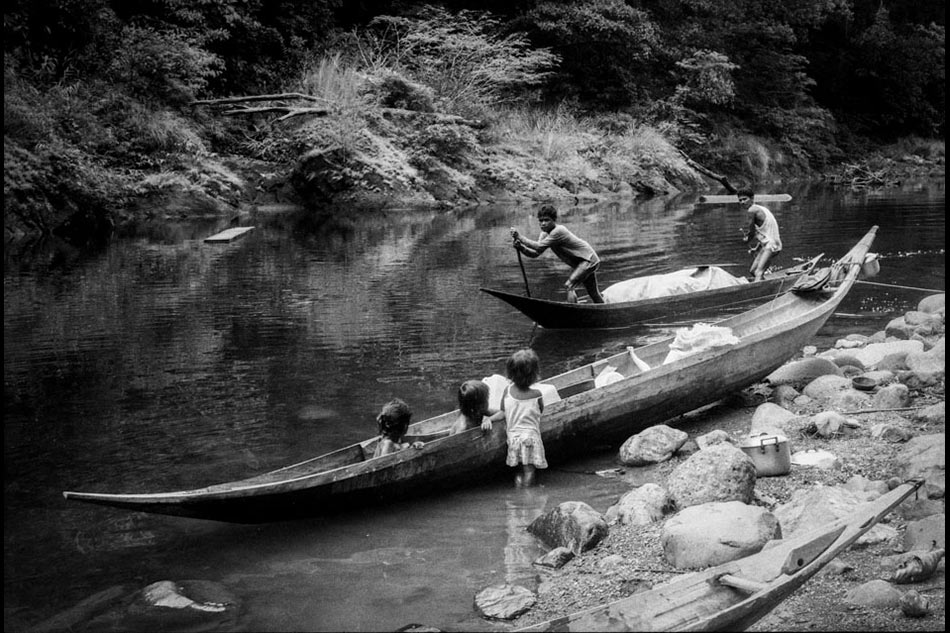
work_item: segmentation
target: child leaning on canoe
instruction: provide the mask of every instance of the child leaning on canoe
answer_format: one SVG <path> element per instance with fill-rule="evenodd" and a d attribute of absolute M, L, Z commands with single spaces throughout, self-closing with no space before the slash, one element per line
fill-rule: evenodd
<path fill-rule="evenodd" d="M 412 413 L 408 405 L 402 399 L 396 398 L 385 404 L 377 418 L 379 437 L 373 456 L 374 458 L 393 453 L 408 448 L 422 448 L 424 444 L 418 441 L 411 444 L 403 441 L 409 427 Z"/>
<path fill-rule="evenodd" d="M 499 410 L 492 409 L 489 404 L 489 386 L 480 380 L 470 380 L 463 383 L 458 392 L 460 415 L 451 428 L 450 434 L 457 434 L 480 426 L 483 431 L 491 431 L 494 422 L 505 420 L 508 446 L 506 464 L 513 467 L 521 465 L 522 471 L 516 478 L 516 486 L 534 485 L 536 469 L 548 467 L 540 432 L 540 422 L 544 407 L 542 393 L 531 386 L 539 380 L 540 373 L 538 356 L 532 349 L 527 348 L 514 352 L 506 361 L 506 375 L 513 382 L 504 389 Z M 409 448 L 423 448 L 423 442 L 407 443 L 403 441 L 410 425 L 411 411 L 406 403 L 397 398 L 384 406 L 377 418 L 380 436 L 373 457 L 378 457 Z"/>

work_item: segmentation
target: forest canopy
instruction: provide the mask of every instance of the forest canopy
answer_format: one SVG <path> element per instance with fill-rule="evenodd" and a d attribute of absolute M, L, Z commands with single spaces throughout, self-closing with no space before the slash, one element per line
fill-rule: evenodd
<path fill-rule="evenodd" d="M 295 113 L 328 116 L 324 129 L 336 139 L 353 138 L 366 121 L 372 85 L 377 105 L 482 120 L 499 119 L 509 107 L 535 109 L 539 116 L 584 115 L 603 129 L 640 125 L 663 135 L 667 142 L 704 160 L 718 146 L 720 167 L 728 167 L 730 142 L 748 137 L 767 140 L 801 168 L 818 170 L 868 146 L 907 137 L 945 138 L 945 16 L 943 0 L 616 0 L 447 2 L 311 0 L 10 0 L 4 14 L 5 202 L 15 210 L 41 188 L 48 207 L 94 205 L 109 187 L 110 174 L 94 167 L 161 169 L 169 152 L 246 151 L 270 158 L 313 140 L 300 135 L 280 144 L 232 121 L 221 121 L 193 104 L 234 96 L 300 93 L 312 103 Z M 432 127 L 420 140 L 460 156 L 475 142 L 468 132 Z M 32 210 L 23 220 L 44 231 L 52 221 Z"/>

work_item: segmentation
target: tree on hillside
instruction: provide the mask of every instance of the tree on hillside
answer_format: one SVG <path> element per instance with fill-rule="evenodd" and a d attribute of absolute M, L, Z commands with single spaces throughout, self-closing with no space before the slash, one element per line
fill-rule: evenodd
<path fill-rule="evenodd" d="M 932 22 L 898 22 L 894 15 L 916 19 L 922 12 L 902 9 L 907 3 L 895 3 L 896 12 L 880 7 L 867 14 L 856 13 L 828 24 L 814 40 L 815 45 L 809 54 L 814 60 L 812 71 L 817 83 L 816 95 L 858 134 L 889 140 L 906 135 L 941 136 L 945 135 L 945 25 Z"/>
<path fill-rule="evenodd" d="M 548 47 L 560 56 L 562 61 L 558 74 L 548 85 L 549 93 L 556 98 L 576 98 L 595 109 L 614 109 L 643 101 L 654 95 L 651 86 L 656 79 L 655 62 L 660 44 L 658 29 L 646 11 L 634 8 L 621 0 L 576 0 L 569 2 L 540 2 L 512 25 L 528 31 L 536 45 Z"/>
<path fill-rule="evenodd" d="M 427 7 L 412 16 L 379 16 L 370 23 L 375 55 L 386 62 L 371 64 L 378 67 L 384 65 L 429 87 L 446 112 L 476 116 L 480 109 L 523 98 L 543 82 L 557 65 L 559 58 L 546 48 L 533 48 L 523 33 L 506 32 L 499 20 L 489 13 L 465 10 L 454 14 L 436 7 Z"/>

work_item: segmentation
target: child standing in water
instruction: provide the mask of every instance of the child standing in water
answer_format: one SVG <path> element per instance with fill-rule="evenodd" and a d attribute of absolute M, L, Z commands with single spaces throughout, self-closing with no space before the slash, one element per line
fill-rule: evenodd
<path fill-rule="evenodd" d="M 508 359 L 506 365 L 507 376 L 514 383 L 506 388 L 501 401 L 501 409 L 490 417 L 490 422 L 506 419 L 508 448 L 506 463 L 511 467 L 522 465 L 522 473 L 516 477 L 516 486 L 533 486 L 536 468 L 548 468 L 540 431 L 540 422 L 544 407 L 541 392 L 530 387 L 539 379 L 539 360 L 537 355 L 530 347 L 515 352 Z"/>
<path fill-rule="evenodd" d="M 378 429 L 380 437 L 376 445 L 373 457 L 378 457 L 396 452 L 410 447 L 419 449 L 424 446 L 424 442 L 404 443 L 403 440 L 409 427 L 412 413 L 407 404 L 400 399 L 396 398 L 385 404 L 377 418 Z"/>
<path fill-rule="evenodd" d="M 498 411 L 489 408 L 489 386 L 481 380 L 467 380 L 458 389 L 458 399 L 460 414 L 450 431 L 450 436 L 480 426 L 484 430 L 491 430 L 492 424 L 490 420 L 485 419 Z"/>

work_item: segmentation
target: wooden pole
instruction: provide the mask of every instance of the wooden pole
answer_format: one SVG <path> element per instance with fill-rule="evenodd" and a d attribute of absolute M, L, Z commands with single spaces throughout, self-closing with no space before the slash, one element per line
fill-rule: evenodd
<path fill-rule="evenodd" d="M 515 247 L 518 259 L 519 264 L 522 274 L 525 286 L 526 292 L 526 296 L 530 298 L 531 296 L 527 278 L 522 258 L 521 251 Z"/>

